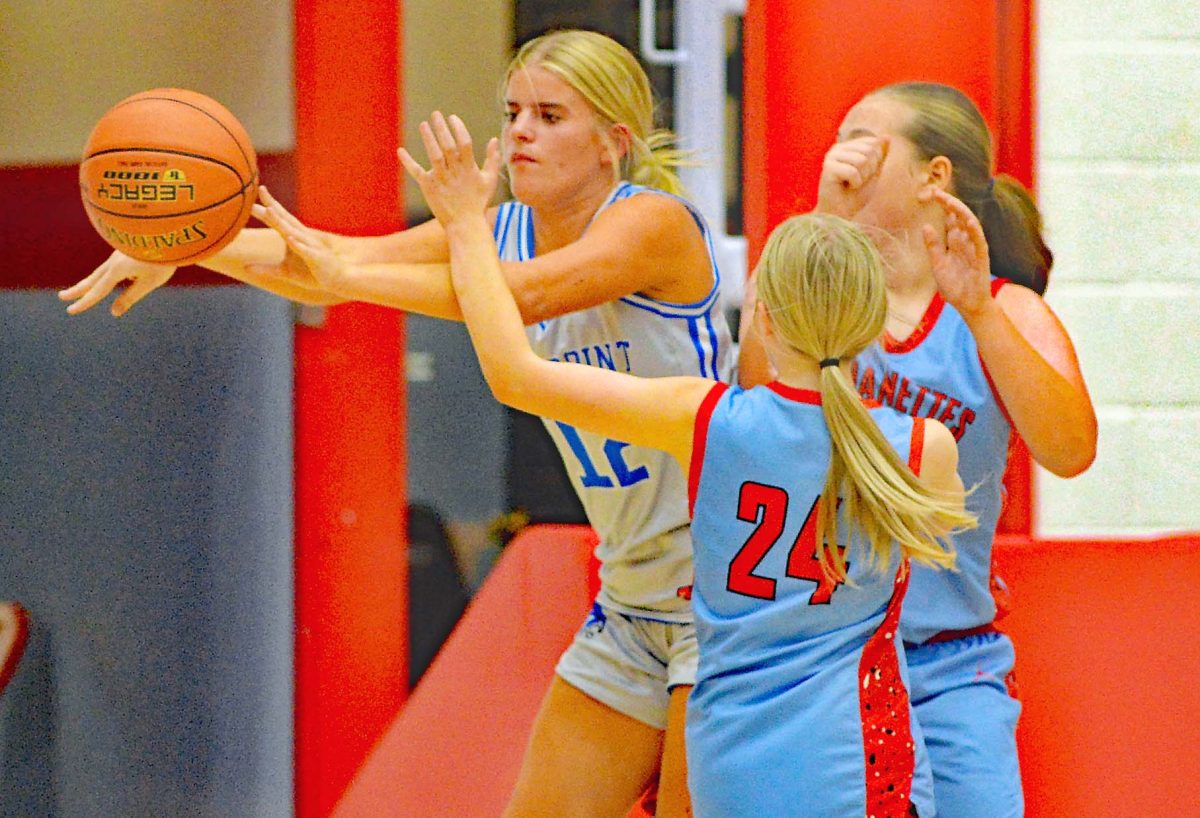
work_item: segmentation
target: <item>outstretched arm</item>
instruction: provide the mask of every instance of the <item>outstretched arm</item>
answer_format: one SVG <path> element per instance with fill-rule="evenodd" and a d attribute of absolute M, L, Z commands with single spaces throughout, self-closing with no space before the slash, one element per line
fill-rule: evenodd
<path fill-rule="evenodd" d="M 983 362 L 1014 425 L 1037 462 L 1060 477 L 1072 477 L 1088 469 L 1096 454 L 1097 424 L 1094 410 L 1070 339 L 1060 322 L 1039 295 L 1025 288 L 1008 284 L 992 298 L 987 244 L 979 221 L 963 203 L 939 189 L 929 192 L 946 212 L 946 230 L 944 240 L 928 225 L 924 230 L 925 243 L 933 264 L 933 273 L 944 299 L 960 312 L 975 338 Z"/>
<path fill-rule="evenodd" d="M 286 253 L 286 245 L 274 230 L 263 228 L 244 228 L 233 242 L 216 255 L 202 261 L 199 265 L 259 288 L 301 303 L 324 305 L 344 300 L 322 289 L 294 255 Z M 123 283 L 129 282 L 112 304 L 111 311 L 114 316 L 121 316 L 150 293 L 167 283 L 178 267 L 140 261 L 115 250 L 104 262 L 85 278 L 58 293 L 59 299 L 71 302 L 66 310 L 71 316 L 84 312 L 102 301 Z"/>
<path fill-rule="evenodd" d="M 285 243 L 275 230 L 268 228 L 243 228 L 231 243 L 214 255 L 196 264 L 241 282 L 301 303 L 321 305 L 340 303 L 349 299 L 324 287 L 293 253 L 288 253 Z M 365 237 L 347 236 L 321 231 L 312 231 L 349 264 L 392 263 L 421 281 L 432 273 L 446 279 L 443 295 L 450 290 L 448 280 L 448 252 L 444 232 L 434 219 L 418 226 L 385 236 Z M 67 310 L 72 315 L 82 313 L 99 303 L 125 282 L 130 282 L 113 301 L 112 315 L 120 316 L 149 294 L 169 281 L 178 267 L 142 262 L 115 250 L 95 271 L 77 283 L 59 292 L 59 298 L 70 303 Z"/>
<path fill-rule="evenodd" d="M 503 276 L 484 208 L 496 181 L 499 159 L 495 140 L 489 141 L 484 168 L 476 166 L 470 137 L 460 119 L 452 117 L 449 123 L 436 114 L 432 126 L 424 122 L 420 130 L 433 166 L 427 172 L 406 153 L 401 156 L 407 171 L 416 179 L 437 218 L 445 227 L 450 249 L 453 284 L 486 379 L 497 398 L 508 405 L 562 421 L 614 439 L 668 450 L 687 468 L 691 455 L 692 433 L 696 410 L 714 383 L 700 378 L 645 379 L 576 364 L 551 362 L 539 358 L 530 347 L 517 305 Z"/>

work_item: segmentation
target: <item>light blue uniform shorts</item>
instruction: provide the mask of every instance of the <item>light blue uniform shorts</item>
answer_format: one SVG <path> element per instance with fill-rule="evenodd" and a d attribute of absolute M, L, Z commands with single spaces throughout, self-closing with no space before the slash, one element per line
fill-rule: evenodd
<path fill-rule="evenodd" d="M 1016 726 L 1022 705 L 1008 690 L 1015 657 L 1011 639 L 1000 632 L 992 632 L 941 642 L 906 647 L 910 696 L 932 765 L 935 801 L 939 818 L 1019 818 L 1025 814 L 1016 741 Z"/>

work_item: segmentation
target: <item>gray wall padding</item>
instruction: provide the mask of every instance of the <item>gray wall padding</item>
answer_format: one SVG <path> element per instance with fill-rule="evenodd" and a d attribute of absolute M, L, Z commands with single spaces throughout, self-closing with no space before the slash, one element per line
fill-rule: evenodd
<path fill-rule="evenodd" d="M 71 319 L 53 293 L 0 291 L 0 599 L 16 599 L 30 610 L 34 624 L 27 654 L 0 703 L 0 815 L 75 816 L 283 816 L 292 814 L 292 320 L 287 302 L 239 287 L 165 288 L 118 321 L 103 306 Z"/>

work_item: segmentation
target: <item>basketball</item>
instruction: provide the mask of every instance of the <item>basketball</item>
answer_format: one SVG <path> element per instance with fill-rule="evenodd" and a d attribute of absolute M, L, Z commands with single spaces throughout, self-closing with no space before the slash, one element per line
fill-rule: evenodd
<path fill-rule="evenodd" d="M 204 95 L 188 90 L 167 88 L 144 91 L 122 100 L 101 117 L 88 137 L 80 167 L 80 190 L 85 211 L 100 236 L 114 248 L 138 260 L 175 265 L 193 263 L 214 254 L 232 240 L 248 220 L 257 192 L 258 178 L 256 155 L 244 127 L 224 106 Z"/>

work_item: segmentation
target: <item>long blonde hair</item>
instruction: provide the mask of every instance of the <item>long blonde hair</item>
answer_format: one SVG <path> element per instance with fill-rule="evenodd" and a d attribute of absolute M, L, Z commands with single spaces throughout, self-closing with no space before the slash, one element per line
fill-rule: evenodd
<path fill-rule="evenodd" d="M 993 151 L 991 133 L 980 111 L 971 99 L 957 88 L 939 83 L 907 82 L 883 87 L 870 95 L 895 99 L 910 108 L 914 114 L 903 131 L 924 160 L 943 155 L 951 160 L 953 192 L 979 218 L 987 240 L 992 274 L 1019 283 L 1040 294 L 1044 293 L 1054 258 L 1042 235 L 1042 218 L 1030 192 L 1016 179 L 1007 175 L 993 175 Z"/>
<path fill-rule="evenodd" d="M 960 499 L 932 491 L 918 480 L 875 424 L 846 373 L 838 366 L 823 366 L 819 377 L 823 411 L 832 442 L 829 471 L 819 506 L 817 537 L 824 571 L 834 579 L 846 580 L 846 561 L 838 543 L 838 501 L 867 544 L 869 563 L 884 571 L 890 563 L 892 543 L 898 543 L 902 554 L 932 566 L 953 567 L 955 556 L 947 538 L 953 531 L 975 527 L 975 519 L 963 511 Z M 874 244 L 858 226 L 836 216 L 809 214 L 790 218 L 778 226 L 769 237 L 756 269 L 758 297 L 769 314 L 775 337 L 789 350 L 816 361 L 853 359 L 882 334 L 886 317 L 886 295 L 882 260 Z"/>
<path fill-rule="evenodd" d="M 671 131 L 654 127 L 654 99 L 649 80 L 643 68 L 629 50 L 605 35 L 585 30 L 560 30 L 531 39 L 521 46 L 505 71 L 502 90 L 514 72 L 534 66 L 550 71 L 577 91 L 589 102 L 599 121 L 602 131 L 615 124 L 625 125 L 629 132 L 629 146 L 626 153 L 614 167 L 619 178 L 678 194 L 684 193 L 676 168 L 689 164 L 686 153 L 675 148 L 676 137 Z"/>

